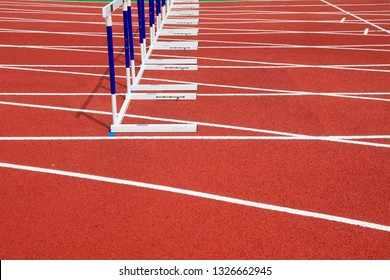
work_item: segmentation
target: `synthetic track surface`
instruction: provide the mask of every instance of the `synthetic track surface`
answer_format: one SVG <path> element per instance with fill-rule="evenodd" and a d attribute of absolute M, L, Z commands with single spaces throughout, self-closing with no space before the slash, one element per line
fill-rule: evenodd
<path fill-rule="evenodd" d="M 387 0 L 371 1 L 331 0 L 332 4 L 348 12 L 343 12 L 321 0 L 290 1 L 201 2 L 198 38 L 160 37 L 164 40 L 199 40 L 198 51 L 153 51 L 153 58 L 198 58 L 199 71 L 146 71 L 140 84 L 194 82 L 199 84 L 198 100 L 182 102 L 132 101 L 126 119 L 126 123 L 197 122 L 200 128 L 196 134 L 118 134 L 114 137 L 107 137 L 111 120 L 105 30 L 101 12 L 102 3 L 23 1 L 24 5 L 4 0 L 0 6 L 0 109 L 2 121 L 0 132 L 0 226 L 0 259 L 389 259 L 390 255 L 390 175 L 390 83 L 389 16 L 390 4 Z M 119 93 L 124 91 L 121 25 L 114 25 Z M 121 17 L 115 16 L 113 20 L 119 24 Z M 137 22 L 136 13 L 133 9 L 133 22 Z"/>

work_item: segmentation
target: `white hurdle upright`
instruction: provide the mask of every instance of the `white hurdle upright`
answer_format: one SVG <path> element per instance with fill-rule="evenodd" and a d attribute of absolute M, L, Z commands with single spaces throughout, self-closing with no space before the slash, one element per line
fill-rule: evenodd
<path fill-rule="evenodd" d="M 110 85 L 112 108 L 113 122 L 110 128 L 110 136 L 117 132 L 197 132 L 197 125 L 192 123 L 146 124 L 123 124 L 123 120 L 130 104 L 131 100 L 196 100 L 197 84 L 139 84 L 145 70 L 197 70 L 197 61 L 192 59 L 180 60 L 176 59 L 164 60 L 149 59 L 153 50 L 158 43 L 159 31 L 164 24 L 165 18 L 161 12 L 161 4 L 159 14 L 154 14 L 154 0 L 149 2 L 150 35 L 149 46 L 147 48 L 145 19 L 144 0 L 137 0 L 141 62 L 138 73 L 135 72 L 134 43 L 131 8 L 131 0 L 115 0 L 102 8 L 102 14 L 105 19 L 106 24 L 108 55 L 110 74 Z M 116 91 L 115 65 L 112 23 L 112 14 L 122 5 L 123 17 L 126 70 L 126 88 L 125 99 L 119 111 L 117 106 Z M 167 15 L 169 10 L 164 1 L 163 10 L 165 10 L 164 14 Z M 156 0 L 157 5 L 162 0 Z"/>

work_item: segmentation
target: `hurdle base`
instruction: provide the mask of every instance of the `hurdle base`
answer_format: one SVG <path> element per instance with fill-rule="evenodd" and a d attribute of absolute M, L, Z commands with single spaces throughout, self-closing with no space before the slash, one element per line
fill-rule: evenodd
<path fill-rule="evenodd" d="M 198 25 L 199 23 L 199 19 L 189 19 L 185 18 L 181 19 L 179 18 L 177 19 L 166 19 L 165 22 L 166 24 L 173 25 Z"/>
<path fill-rule="evenodd" d="M 146 65 L 145 68 L 147 70 L 160 70 L 158 71 L 165 70 L 175 70 L 194 71 L 198 70 L 198 66 L 196 65 L 178 65 L 174 64 L 176 65 Z"/>
<path fill-rule="evenodd" d="M 195 93 L 184 93 L 186 94 L 180 93 L 138 93 L 140 94 L 135 93 L 131 95 L 131 99 L 134 100 L 196 100 L 197 98 L 197 94 Z"/>
<path fill-rule="evenodd" d="M 178 29 L 163 29 L 159 31 L 158 30 L 158 35 L 163 36 L 197 36 L 198 34 L 198 29 L 196 28 L 182 28 Z"/>
<path fill-rule="evenodd" d="M 173 4 L 178 3 L 199 3 L 199 0 L 174 0 L 173 3 Z"/>
<path fill-rule="evenodd" d="M 197 59 L 149 59 L 145 61 L 146 66 L 147 65 L 161 65 L 169 64 L 174 65 L 176 64 L 183 65 L 187 64 L 192 65 L 196 65 L 197 63 Z"/>
<path fill-rule="evenodd" d="M 172 10 L 169 12 L 169 16 L 199 16 L 199 10 Z"/>
<path fill-rule="evenodd" d="M 196 41 L 175 42 L 161 41 L 162 42 L 158 42 L 154 45 L 153 49 L 158 50 L 197 50 L 198 48 L 198 42 Z"/>
<path fill-rule="evenodd" d="M 169 132 L 173 133 L 178 132 L 197 132 L 197 126 L 198 125 L 189 123 L 190 124 L 125 124 L 111 125 L 111 133 L 120 132 L 125 132 L 146 133 L 164 133 Z"/>
<path fill-rule="evenodd" d="M 176 4 L 172 5 L 172 9 L 199 9 L 200 5 L 198 4 L 185 4 L 185 2 L 181 2 L 181 4 Z M 180 2 L 175 1 L 175 2 L 180 3 Z M 192 2 L 187 2 L 190 3 Z"/>

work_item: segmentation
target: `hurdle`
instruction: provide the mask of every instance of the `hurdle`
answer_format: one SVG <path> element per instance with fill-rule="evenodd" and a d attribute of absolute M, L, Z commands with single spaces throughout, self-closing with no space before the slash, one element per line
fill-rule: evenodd
<path fill-rule="evenodd" d="M 199 9 L 199 0 L 169 0 L 170 5 L 167 7 L 169 14 L 171 18 L 169 19 L 167 16 L 166 23 L 166 24 L 175 25 L 198 25 L 199 23 L 199 19 L 195 18 L 180 18 L 182 17 L 172 19 L 172 16 L 176 16 L 175 15 L 171 13 L 172 9 L 177 12 L 178 9 L 185 9 L 189 10 L 194 9 Z"/>
<path fill-rule="evenodd" d="M 120 132 L 197 132 L 197 125 L 192 123 L 158 124 L 122 124 L 124 117 L 132 100 L 196 100 L 197 84 L 184 83 L 180 84 L 139 84 L 145 70 L 197 70 L 197 61 L 193 59 L 148 59 L 154 49 L 179 49 L 184 50 L 189 49 L 193 49 L 197 42 L 190 42 L 190 48 L 187 43 L 176 44 L 176 48 L 164 46 L 158 48 L 160 42 L 157 41 L 168 13 L 169 9 L 165 0 L 160 6 L 160 0 L 156 0 L 156 15 L 154 12 L 154 0 L 149 2 L 149 25 L 150 29 L 149 40 L 149 46 L 147 46 L 144 0 L 137 0 L 141 63 L 137 75 L 135 71 L 135 63 L 134 42 L 131 4 L 131 0 L 114 0 L 102 8 L 102 14 L 106 24 L 107 43 L 108 55 L 112 112 L 112 124 L 110 128 L 111 133 Z M 115 70 L 113 30 L 113 23 L 112 14 L 120 7 L 122 7 L 126 74 L 126 91 L 123 103 L 118 111 Z M 172 5 L 173 1 L 167 1 Z"/>

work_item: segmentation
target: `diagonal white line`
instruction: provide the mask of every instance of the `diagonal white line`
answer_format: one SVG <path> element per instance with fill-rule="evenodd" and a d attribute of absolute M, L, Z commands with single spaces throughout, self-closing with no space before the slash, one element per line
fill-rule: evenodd
<path fill-rule="evenodd" d="M 174 119 L 163 118 L 128 114 L 123 115 L 126 117 L 150 120 L 155 120 L 160 121 L 182 123 L 192 123 L 203 126 L 222 128 L 235 130 L 246 131 L 261 133 L 265 133 L 275 135 L 292 137 L 296 137 L 301 140 L 312 139 L 316 137 L 314 140 L 358 145 L 375 147 L 378 148 L 390 148 L 390 144 L 384 144 L 369 142 L 350 140 L 346 139 L 342 139 L 335 137 L 319 136 L 315 136 L 271 130 L 229 125 L 210 123 L 205 122 L 189 121 Z M 14 106 L 43 109 L 64 111 L 73 112 L 81 112 L 94 114 L 107 115 L 112 115 L 112 113 L 103 111 L 82 109 L 73 108 L 42 105 L 24 103 L 10 102 L 0 101 L 0 104 L 10 106 Z"/>
<path fill-rule="evenodd" d="M 372 229 L 381 231 L 390 232 L 390 226 L 353 219 L 321 213 L 297 209 L 275 205 L 251 201 L 214 194 L 197 191 L 178 188 L 167 186 L 122 179 L 108 177 L 82 173 L 37 167 L 0 162 L 0 167 L 4 168 L 20 170 L 48 174 L 96 181 L 142 188 L 172 193 L 205 199 L 234 204 L 242 206 L 250 207 L 294 215 L 324 220 Z"/>
<path fill-rule="evenodd" d="M 382 27 L 375 24 L 358 16 L 343 9 L 325 0 L 320 0 L 324 3 L 347 14 L 351 16 L 372 26 L 388 34 L 390 34 L 390 31 L 383 28 Z"/>
<path fill-rule="evenodd" d="M 201 140 L 199 141 L 213 140 L 222 141 L 227 140 L 242 141 L 240 140 L 259 141 L 318 141 L 331 139 L 350 140 L 386 140 L 390 139 L 390 135 L 361 135 L 351 136 L 347 135 L 343 136 L 309 136 L 305 137 L 285 136 L 241 136 L 231 135 L 193 136 L 172 136 L 168 135 L 162 136 L 157 136 L 153 135 L 153 136 L 80 136 L 0 136 L 0 141 L 94 141 L 117 140 Z M 384 147 L 390 147 L 390 145 L 384 144 Z"/>

